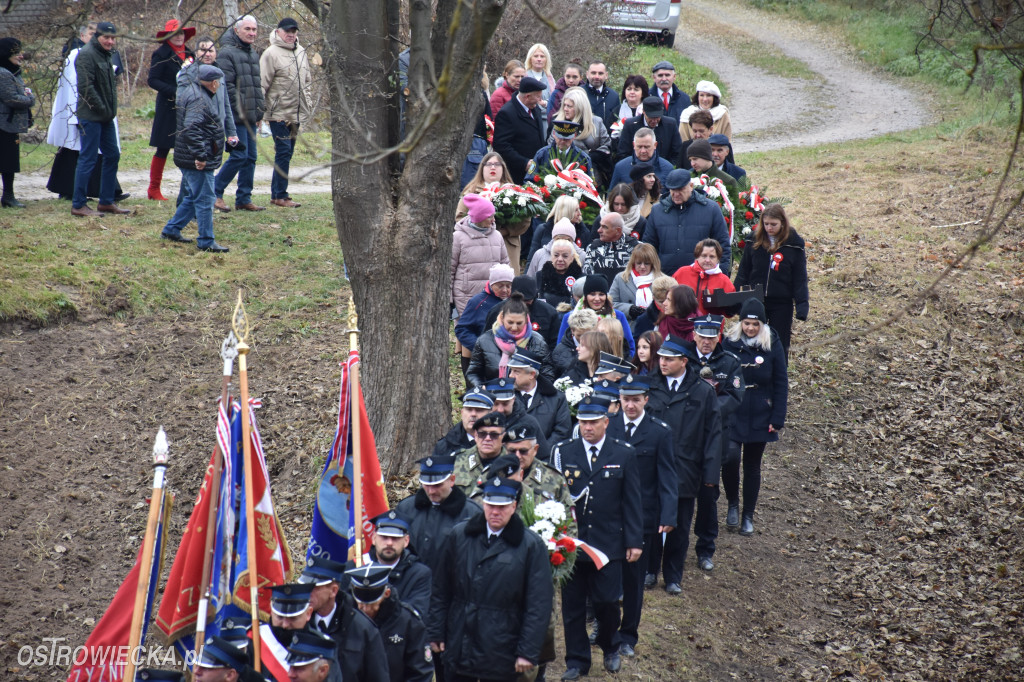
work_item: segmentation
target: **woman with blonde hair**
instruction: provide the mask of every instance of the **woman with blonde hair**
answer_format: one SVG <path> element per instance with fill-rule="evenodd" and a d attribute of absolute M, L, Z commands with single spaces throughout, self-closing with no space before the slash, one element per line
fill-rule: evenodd
<path fill-rule="evenodd" d="M 612 353 L 612 344 L 606 335 L 596 329 L 582 333 L 577 342 L 577 360 L 565 374 L 577 386 L 587 380 L 592 380 L 597 369 L 602 352 Z"/>
<path fill-rule="evenodd" d="M 562 314 L 573 307 L 572 289 L 576 281 L 583 276 L 581 260 L 573 241 L 575 229 L 568 219 L 563 218 L 555 225 L 552 241 L 543 249 L 537 251 L 537 256 L 549 253 L 549 260 L 535 273 L 538 287 L 538 296 Z"/>
<path fill-rule="evenodd" d="M 614 278 L 608 294 L 614 302 L 615 309 L 625 313 L 631 325 L 649 308 L 654 304 L 653 281 L 664 274 L 660 271 L 660 259 L 655 248 L 649 244 L 642 242 L 633 250 L 626 268 Z"/>
<path fill-rule="evenodd" d="M 525 75 L 533 78 L 544 84 L 545 88 L 542 92 L 542 100 L 539 105 L 542 113 L 546 116 L 549 100 L 557 83 L 551 71 L 552 60 L 550 52 L 545 45 L 538 43 L 531 46 L 526 54 L 526 58 L 524 62 L 526 70 Z"/>
<path fill-rule="evenodd" d="M 623 328 L 620 322 L 616 319 L 608 317 L 603 317 L 598 320 L 597 331 L 604 333 L 608 339 L 611 347 L 610 353 L 618 357 L 622 357 L 624 353 L 624 339 Z"/>
<path fill-rule="evenodd" d="M 588 96 L 583 88 L 576 86 L 566 90 L 561 102 L 559 111 L 554 116 L 555 121 L 559 120 L 574 121 L 582 126 L 574 142 L 575 146 L 584 151 L 590 156 L 595 168 L 588 169 L 599 185 L 604 185 L 611 176 L 611 159 L 610 155 L 611 139 L 604 122 L 598 117 L 594 116 Z M 551 130 L 548 137 L 550 142 L 554 133 Z"/>

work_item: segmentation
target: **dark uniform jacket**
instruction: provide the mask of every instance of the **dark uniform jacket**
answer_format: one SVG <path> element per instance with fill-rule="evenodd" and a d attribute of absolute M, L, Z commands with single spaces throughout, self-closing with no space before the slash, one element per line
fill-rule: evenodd
<path fill-rule="evenodd" d="M 177 84 L 176 77 L 183 63 L 168 43 L 164 42 L 153 52 L 147 80 L 148 86 L 157 91 L 154 116 L 149 145 L 158 148 L 173 148 L 175 144 L 175 133 L 178 128 L 175 107 Z M 194 56 L 190 49 L 185 48 L 186 59 Z"/>
<path fill-rule="evenodd" d="M 757 345 L 749 346 L 742 341 L 736 342 L 725 339 L 722 344 L 739 358 L 746 384 L 742 403 L 735 413 L 728 434 L 729 439 L 739 443 L 756 442 L 773 442 L 779 440 L 778 430 L 784 426 L 787 412 L 788 392 L 787 360 L 784 348 L 777 334 L 772 329 L 771 350 L 766 350 Z M 774 426 L 776 431 L 768 432 L 768 425 Z"/>
<path fill-rule="evenodd" d="M 549 446 L 543 450 L 538 449 L 538 456 L 546 461 L 550 452 L 550 445 L 569 438 L 572 431 L 572 423 L 570 411 L 564 394 L 556 389 L 548 379 L 538 374 L 537 379 L 537 385 L 529 408 L 526 410 L 526 399 L 524 395 L 518 395 L 516 399 L 517 406 L 521 405 L 525 409 L 527 414 L 536 420 Z"/>
<path fill-rule="evenodd" d="M 460 420 L 440 439 L 436 443 L 434 449 L 435 454 L 445 454 L 455 453 L 470 447 L 475 443 L 468 435 Z"/>
<path fill-rule="evenodd" d="M 778 249 L 777 254 L 781 255 L 776 267 L 772 267 L 774 256 L 762 248 L 755 248 L 755 243 L 753 239 L 747 241 L 734 283 L 738 290 L 742 286 L 764 285 L 766 308 L 773 301 L 783 303 L 794 302 L 796 319 L 806 320 L 809 308 L 808 280 L 806 266 L 805 241 L 791 228 L 787 241 Z M 723 272 L 729 271 L 722 265 Z"/>
<path fill-rule="evenodd" d="M 429 567 L 432 571 L 436 570 L 442 546 L 454 526 L 469 519 L 482 514 L 482 509 L 478 504 L 468 499 L 462 491 L 456 487 L 451 492 L 448 497 L 438 505 L 433 504 L 422 489 L 401 501 L 396 508 L 399 516 L 410 524 L 410 545 L 409 550 L 415 553 L 420 561 Z"/>
<path fill-rule="evenodd" d="M 627 438 L 625 424 L 627 420 L 622 412 L 610 417 L 608 432 L 610 436 L 628 443 L 634 447 L 642 492 L 643 530 L 645 535 L 655 534 L 659 526 L 675 526 L 678 503 L 678 481 L 676 471 L 672 431 L 666 423 L 646 411 L 631 437 Z"/>
<path fill-rule="evenodd" d="M 252 128 L 262 120 L 265 109 L 259 62 L 260 57 L 253 45 L 244 43 L 233 30 L 228 30 L 222 39 L 217 61 L 224 74 L 230 102 L 236 125 L 246 121 Z"/>
<path fill-rule="evenodd" d="M 665 115 L 653 129 L 657 143 L 656 150 L 661 158 L 670 161 L 678 157 L 682 145 L 678 121 Z M 636 133 L 640 128 L 648 126 L 643 114 L 628 119 L 623 124 L 618 143 L 616 158 L 621 159 L 630 157 L 633 153 L 633 139 Z"/>
<path fill-rule="evenodd" d="M 552 465 L 564 475 L 575 503 L 575 515 L 579 529 L 579 538 L 604 552 L 610 560 L 624 560 L 627 548 L 642 548 L 643 522 L 640 479 L 635 450 L 630 445 L 607 435 L 596 462 L 591 469 L 589 450 L 590 444 L 580 438 L 561 442 L 552 450 Z"/>
<path fill-rule="evenodd" d="M 706 363 L 693 361 L 688 365 L 688 369 L 695 369 L 715 390 L 721 419 L 723 434 L 722 443 L 724 447 L 732 427 L 732 417 L 743 401 L 745 385 L 740 359 L 719 343 L 714 349 Z M 705 365 L 709 368 L 711 376 L 705 376 L 704 369 Z"/>
<path fill-rule="evenodd" d="M 116 78 L 113 66 L 112 53 L 104 49 L 98 42 L 98 36 L 94 35 L 88 44 L 79 51 L 75 63 L 78 92 L 76 115 L 82 121 L 105 123 L 111 122 L 116 116 L 118 107 Z"/>
<path fill-rule="evenodd" d="M 608 128 L 617 120 L 620 104 L 619 95 L 605 84 L 600 93 L 588 82 L 583 81 L 582 86 L 587 95 L 591 105 L 593 115 L 602 119 Z"/>
<path fill-rule="evenodd" d="M 416 614 L 421 616 L 425 615 L 429 607 L 431 584 L 432 580 L 430 567 L 419 561 L 418 557 L 407 549 L 401 556 L 398 562 L 392 569 L 388 577 L 388 581 L 393 591 L 397 592 L 401 602 L 414 610 Z M 369 554 L 374 561 L 378 561 L 375 548 L 371 547 Z M 354 567 L 353 563 L 349 562 L 348 568 Z"/>
<path fill-rule="evenodd" d="M 516 95 L 497 112 L 494 123 L 493 149 L 501 155 L 509 169 L 512 180 L 516 183 L 522 183 L 525 175 L 527 163 L 532 160 L 537 151 L 546 145 L 544 116 L 537 106 L 528 114 Z"/>
<path fill-rule="evenodd" d="M 540 537 L 527 529 L 518 514 L 514 514 L 497 539 L 488 544 L 488 529 L 482 514 L 456 527 L 446 541 L 434 579 L 431 607 L 427 622 L 428 641 L 445 643 L 445 660 L 451 664 L 457 674 L 496 680 L 515 680 L 515 659 L 520 656 L 538 665 L 552 607 L 553 587 L 547 549 Z"/>
<path fill-rule="evenodd" d="M 647 410 L 667 423 L 672 430 L 677 474 L 679 482 L 678 497 L 683 498 L 696 497 L 703 484 L 718 484 L 720 478 L 722 450 L 721 445 L 722 432 L 721 419 L 715 392 L 705 381 L 701 380 L 691 359 L 676 393 L 669 393 L 666 378 L 659 374 L 654 375 Z"/>
<path fill-rule="evenodd" d="M 337 655 L 344 680 L 358 680 L 362 682 L 389 682 L 390 678 L 387 661 L 381 637 L 375 623 L 356 608 L 354 599 L 348 591 L 338 591 L 336 599 L 336 609 L 328 626 L 327 635 L 334 639 L 337 645 Z"/>
<path fill-rule="evenodd" d="M 386 653 L 391 682 L 429 682 L 433 677 L 434 669 L 433 658 L 426 635 L 426 628 L 419 615 L 393 591 L 391 595 L 382 602 L 374 622 L 378 627 Z"/>

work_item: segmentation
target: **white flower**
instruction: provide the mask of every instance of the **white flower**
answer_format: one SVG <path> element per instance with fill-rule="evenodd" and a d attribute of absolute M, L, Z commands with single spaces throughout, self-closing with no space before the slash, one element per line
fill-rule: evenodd
<path fill-rule="evenodd" d="M 520 197 L 517 202 L 520 207 L 525 207 L 527 204 L 527 199 L 524 197 Z"/>
<path fill-rule="evenodd" d="M 556 542 L 552 539 L 549 538 L 544 540 L 548 551 L 551 552 L 555 551 L 557 548 Z"/>
<path fill-rule="evenodd" d="M 507 197 L 505 197 L 501 200 L 504 205 L 511 205 L 512 203 L 511 199 Z"/>
<path fill-rule="evenodd" d="M 564 392 L 568 387 L 572 385 L 571 379 L 567 376 L 563 376 L 555 381 L 553 385 L 556 389 Z"/>
<path fill-rule="evenodd" d="M 573 197 L 577 199 L 578 201 L 583 195 L 583 194 L 582 190 L 578 190 L 574 192 L 573 193 Z"/>
<path fill-rule="evenodd" d="M 542 519 L 535 522 L 530 528 L 543 539 L 546 540 L 553 538 L 556 530 L 555 526 L 549 521 L 545 519 Z"/>
<path fill-rule="evenodd" d="M 557 176 L 550 174 L 544 177 L 544 185 L 550 189 L 554 187 L 557 182 Z"/>
<path fill-rule="evenodd" d="M 535 514 L 539 517 L 550 521 L 556 524 L 563 522 L 566 518 L 564 505 L 556 500 L 549 500 L 539 505 L 535 509 Z"/>

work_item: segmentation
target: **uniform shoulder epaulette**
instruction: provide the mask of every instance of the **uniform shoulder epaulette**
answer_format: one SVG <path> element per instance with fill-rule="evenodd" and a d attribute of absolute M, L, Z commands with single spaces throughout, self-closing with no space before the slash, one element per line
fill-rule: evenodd
<path fill-rule="evenodd" d="M 667 430 L 671 430 L 671 427 L 664 421 L 656 417 L 651 416 L 651 421 L 656 425 Z"/>
<path fill-rule="evenodd" d="M 733 358 L 734 359 L 738 362 L 740 362 L 739 358 L 736 354 L 729 350 L 723 347 L 722 346 L 723 355 L 726 355 Z"/>
<path fill-rule="evenodd" d="M 633 445 L 625 441 L 615 438 L 611 438 L 610 440 L 631 450 L 635 448 Z"/>

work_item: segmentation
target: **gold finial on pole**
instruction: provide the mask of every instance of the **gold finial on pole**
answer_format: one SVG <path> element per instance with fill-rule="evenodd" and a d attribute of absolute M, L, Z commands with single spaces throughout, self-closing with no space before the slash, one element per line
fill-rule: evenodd
<path fill-rule="evenodd" d="M 358 317 L 354 301 L 354 297 L 350 294 L 348 309 L 348 322 L 349 328 L 347 332 L 349 335 L 350 351 L 358 351 L 358 337 L 360 332 L 358 328 Z"/>
<path fill-rule="evenodd" d="M 234 335 L 238 340 L 239 352 L 241 352 L 241 345 L 246 344 L 250 333 L 249 323 L 242 299 L 242 290 L 239 288 L 236 306 L 234 310 L 232 321 L 232 328 Z"/>

